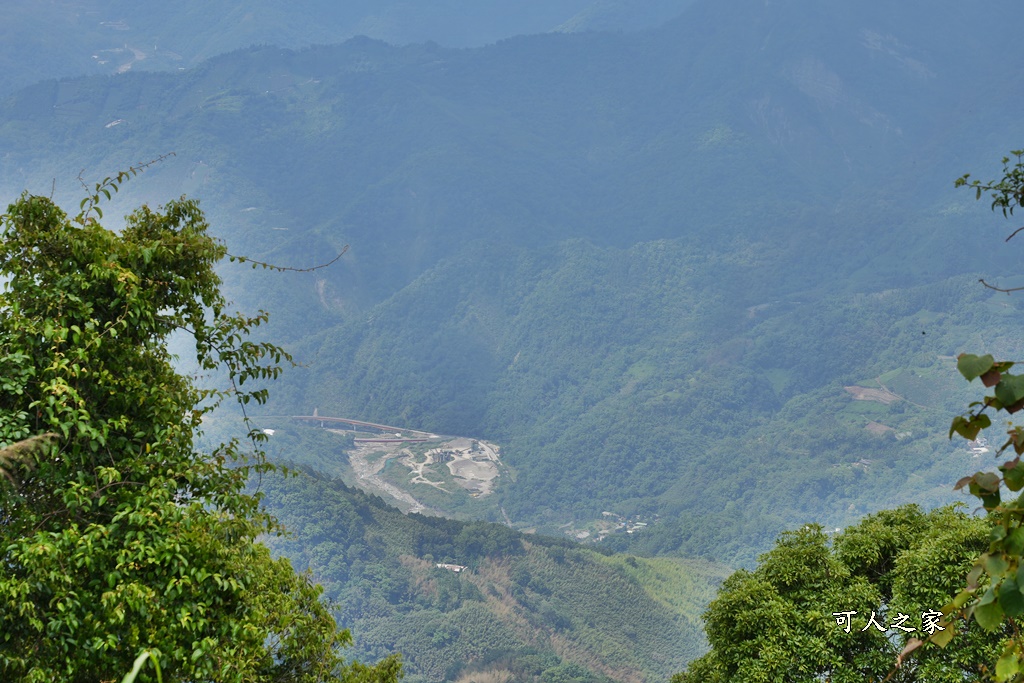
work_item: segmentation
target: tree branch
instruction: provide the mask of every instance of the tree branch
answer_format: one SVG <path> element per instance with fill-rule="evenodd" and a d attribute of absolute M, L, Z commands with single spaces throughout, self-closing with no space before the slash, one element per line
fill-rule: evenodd
<path fill-rule="evenodd" d="M 983 279 L 979 279 L 979 282 L 985 287 L 999 292 L 1006 293 L 1010 293 L 1024 290 L 1024 286 L 1020 287 L 1008 288 L 1002 288 L 992 285 L 988 283 Z"/>
<path fill-rule="evenodd" d="M 1019 233 L 1024 230 L 1024 226 L 1022 226 L 1009 235 L 1004 241 L 1008 242 Z"/>
<path fill-rule="evenodd" d="M 228 254 L 227 255 L 232 262 L 247 263 L 253 264 L 253 268 L 258 266 L 278 272 L 283 272 L 287 271 L 296 272 L 310 272 L 328 267 L 336 262 L 347 253 L 349 246 L 344 246 L 339 254 L 329 262 L 308 268 L 299 268 L 278 266 L 260 261 L 247 257 Z"/>

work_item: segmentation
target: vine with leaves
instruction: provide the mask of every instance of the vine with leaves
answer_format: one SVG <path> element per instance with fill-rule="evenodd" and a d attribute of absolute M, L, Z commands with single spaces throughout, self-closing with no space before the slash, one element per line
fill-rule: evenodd
<path fill-rule="evenodd" d="M 1020 628 L 1024 619 L 1024 467 L 1020 460 L 1024 452 L 1024 427 L 1008 422 L 1005 441 L 997 448 L 997 457 L 1010 452 L 1013 457 L 999 464 L 996 472 L 979 471 L 956 482 L 956 490 L 964 489 L 980 500 L 982 507 L 994 521 L 988 550 L 979 557 L 967 577 L 967 585 L 943 609 L 947 629 L 936 633 L 927 641 L 911 640 L 900 657 L 899 663 L 927 642 L 946 647 L 954 637 L 957 617 L 974 620 L 983 628 L 992 632 L 999 630 L 1009 634 L 1001 645 L 999 658 L 985 669 L 999 682 L 1024 683 L 1024 634 Z M 1011 416 L 1024 408 L 1024 374 L 1014 374 L 1014 361 L 997 360 L 991 355 L 965 354 L 958 356 L 957 368 L 968 382 L 978 381 L 992 392 L 969 404 L 967 412 L 952 419 L 948 437 L 960 436 L 973 441 L 985 430 L 993 427 L 993 418 L 1001 412 Z M 969 173 L 956 180 L 956 186 L 974 189 L 977 200 L 987 194 L 991 200 L 991 209 L 1010 219 L 1024 204 L 1024 150 L 1016 150 L 1003 159 L 1003 178 L 988 182 L 972 180 Z M 1011 293 L 1024 288 L 1000 288 L 982 279 L 981 284 L 999 292 Z M 1006 239 L 1011 240 L 1022 231 L 1024 226 L 1013 231 Z"/>

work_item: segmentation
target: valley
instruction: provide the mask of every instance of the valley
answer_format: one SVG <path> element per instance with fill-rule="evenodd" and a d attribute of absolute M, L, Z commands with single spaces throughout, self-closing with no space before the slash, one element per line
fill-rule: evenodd
<path fill-rule="evenodd" d="M 790 529 L 844 529 L 880 510 L 911 503 L 928 510 L 970 499 L 955 482 L 998 465 L 989 441 L 949 441 L 950 420 L 980 396 L 956 368 L 962 352 L 1024 359 L 1024 298 L 988 290 L 977 280 L 1024 286 L 1014 225 L 953 183 L 967 172 L 984 179 L 998 174 L 998 159 L 1024 139 L 1024 96 L 1013 87 L 1024 67 L 1010 1 L 995 0 L 985 13 L 951 0 L 846 3 L 685 0 L 603 0 L 249 3 L 192 0 L 151 10 L 124 0 L 12 1 L 0 33 L 0 191 L 11 202 L 26 190 L 75 212 L 84 192 L 140 160 L 163 159 L 95 205 L 97 220 L 118 233 L 127 213 L 184 195 L 200 202 L 212 236 L 231 254 L 216 270 L 233 311 L 269 316 L 252 341 L 280 344 L 296 363 L 252 379 L 268 396 L 247 408 L 229 405 L 204 418 L 197 452 L 212 452 L 258 426 L 268 460 L 301 474 L 251 482 L 291 534 L 265 541 L 324 588 L 340 625 L 353 627 L 354 653 L 367 661 L 406 652 L 409 683 L 662 681 L 706 650 L 699 617 L 731 570 L 750 569 Z M 205 390 L 237 391 L 226 375 L 199 367 L 187 333 L 169 349 L 179 371 Z M 145 245 L 122 281 L 153 264 Z"/>

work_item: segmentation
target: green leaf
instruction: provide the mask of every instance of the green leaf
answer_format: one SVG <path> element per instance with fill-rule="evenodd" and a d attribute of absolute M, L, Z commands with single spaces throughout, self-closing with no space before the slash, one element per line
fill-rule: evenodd
<path fill-rule="evenodd" d="M 1024 585 L 1024 562 L 1021 562 L 1018 567 L 1016 578 L 1016 582 L 1018 586 Z"/>
<path fill-rule="evenodd" d="M 997 661 L 995 669 L 996 679 L 1000 681 L 1006 681 L 1020 671 L 1020 662 L 1015 652 L 1011 650 L 1002 655 Z"/>
<path fill-rule="evenodd" d="M 974 595 L 972 591 L 968 590 L 964 590 L 957 594 L 952 602 L 947 606 L 951 608 L 947 613 L 945 609 L 943 611 L 948 614 L 951 611 L 962 608 L 968 602 L 972 599 Z"/>
<path fill-rule="evenodd" d="M 991 427 L 991 422 L 987 415 L 983 414 L 973 415 L 968 419 L 961 416 L 955 417 L 951 425 L 949 433 L 949 439 L 955 433 L 959 434 L 967 440 L 974 440 L 983 428 Z"/>
<path fill-rule="evenodd" d="M 1004 407 L 1011 406 L 1024 398 L 1024 375 L 1016 375 L 1004 374 L 1002 378 L 995 388 L 995 397 L 1002 403 Z"/>
<path fill-rule="evenodd" d="M 1004 546 L 1008 554 L 1020 556 L 1024 551 L 1024 527 L 1019 527 L 1012 532 L 1011 532 L 1004 542 Z"/>
<path fill-rule="evenodd" d="M 988 510 L 994 510 L 1000 506 L 1001 500 L 1001 496 L 999 490 L 993 493 L 981 495 L 980 496 L 983 506 Z"/>
<path fill-rule="evenodd" d="M 1004 468 L 1004 481 L 1008 489 L 1015 492 L 1024 488 L 1024 468 L 1018 462 L 1011 467 Z"/>
<path fill-rule="evenodd" d="M 1000 484 L 1000 480 L 999 476 L 991 472 L 979 472 L 974 475 L 971 487 L 971 493 L 977 496 L 995 492 L 999 490 Z"/>
<path fill-rule="evenodd" d="M 1002 553 L 992 553 L 985 556 L 985 570 L 994 580 L 1004 574 L 1009 567 L 1009 563 Z"/>
<path fill-rule="evenodd" d="M 991 631 L 997 628 L 1002 621 L 1004 615 L 1001 607 L 998 602 L 993 601 L 985 604 L 980 604 L 975 608 L 974 613 L 975 618 L 979 625 L 987 631 Z"/>
<path fill-rule="evenodd" d="M 1024 612 L 1024 597 L 1021 593 L 1017 583 L 1011 576 L 1003 581 L 998 590 L 999 602 L 1002 607 L 1005 614 L 1011 617 L 1016 617 Z"/>
<path fill-rule="evenodd" d="M 133 683 L 143 667 L 147 659 L 152 659 L 157 675 L 158 682 L 162 682 L 161 670 L 157 659 L 155 655 L 152 651 L 146 650 L 136 658 L 132 669 L 123 679 L 122 683 Z"/>
<path fill-rule="evenodd" d="M 937 631 L 928 639 L 943 649 L 951 641 L 955 633 L 954 626 L 952 624 L 945 626 L 945 630 Z"/>
<path fill-rule="evenodd" d="M 961 374 L 969 381 L 971 381 L 992 369 L 995 362 L 993 356 L 989 355 L 981 356 L 970 354 L 961 354 L 958 358 L 957 367 Z"/>

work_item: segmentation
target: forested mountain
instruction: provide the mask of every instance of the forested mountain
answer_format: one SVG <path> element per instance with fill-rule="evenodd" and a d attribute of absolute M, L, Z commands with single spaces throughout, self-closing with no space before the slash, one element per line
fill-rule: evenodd
<path fill-rule="evenodd" d="M 983 14 L 957 3 L 695 2 L 674 20 L 640 33 L 537 34 L 461 51 L 430 44 L 396 47 L 364 38 L 300 51 L 258 46 L 219 56 L 179 73 L 139 73 L 38 83 L 0 101 L 0 188 L 72 196 L 80 168 L 88 179 L 172 150 L 177 154 L 128 187 L 108 211 L 185 192 L 201 199 L 233 252 L 299 268 L 327 261 L 347 243 L 352 248 L 337 267 L 294 276 L 231 269 L 224 274 L 239 303 L 272 311 L 269 334 L 290 344 L 305 364 L 276 388 L 271 413 L 329 413 L 497 441 L 511 470 L 493 495 L 515 524 L 551 531 L 580 525 L 602 513 L 660 515 L 662 520 L 630 541 L 649 551 L 699 554 L 747 563 L 782 529 L 811 520 L 837 526 L 896 501 L 947 501 L 952 483 L 978 461 L 943 440 L 950 413 L 964 403 L 949 356 L 964 350 L 1020 354 L 1017 300 L 990 296 L 975 280 L 1012 272 L 1016 254 L 1001 245 L 1006 229 L 951 185 L 966 170 L 983 174 L 1021 133 L 1019 93 L 1008 86 L 1023 65 L 1001 2 Z"/>

